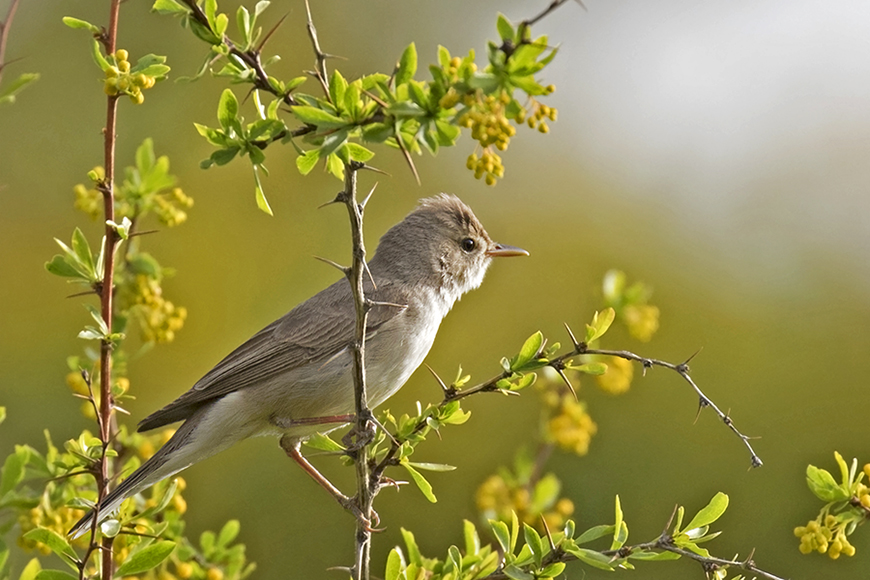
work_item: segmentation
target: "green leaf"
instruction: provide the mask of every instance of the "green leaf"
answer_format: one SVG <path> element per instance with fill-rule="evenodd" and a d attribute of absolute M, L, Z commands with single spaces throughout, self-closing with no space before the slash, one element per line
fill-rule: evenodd
<path fill-rule="evenodd" d="M 728 506 L 729 500 L 728 496 L 722 492 L 718 492 L 705 507 L 698 512 L 686 527 L 684 531 L 688 531 L 706 526 L 716 521 L 726 510 Z"/>
<path fill-rule="evenodd" d="M 348 123 L 344 120 L 320 108 L 309 106 L 293 106 L 291 109 L 300 122 L 320 128 L 334 128 L 346 126 Z"/>
<path fill-rule="evenodd" d="M 627 538 L 623 536 L 623 513 L 620 500 L 618 495 L 616 495 L 614 508 L 615 512 L 614 534 L 610 550 L 621 548 Z"/>
<path fill-rule="evenodd" d="M 615 312 L 613 308 L 607 308 L 599 312 L 596 312 L 593 318 L 592 323 L 587 325 L 586 343 L 588 344 L 604 335 L 611 325 L 615 318 Z"/>
<path fill-rule="evenodd" d="M 466 519 L 467 520 L 463 520 L 463 532 L 466 555 L 477 555 L 480 551 L 480 539 L 474 524 Z"/>
<path fill-rule="evenodd" d="M 11 104 L 15 102 L 17 94 L 21 92 L 25 87 L 39 79 L 40 75 L 37 73 L 23 73 L 13 81 L 5 86 L 0 91 L 0 103 L 6 102 Z"/>
<path fill-rule="evenodd" d="M 16 452 L 7 457 L 0 473 L 0 499 L 17 486 L 24 478 L 26 465 L 30 457 L 30 453 L 27 447 L 21 446 L 16 446 Z"/>
<path fill-rule="evenodd" d="M 307 175 L 316 165 L 320 157 L 320 149 L 312 149 L 297 157 L 296 160 L 296 164 L 298 169 L 302 175 Z"/>
<path fill-rule="evenodd" d="M 64 277 L 73 277 L 88 280 L 90 279 L 82 274 L 82 273 L 71 265 L 69 263 L 63 256 L 55 255 L 50 261 L 45 263 L 45 267 L 47 271 L 53 274 Z"/>
<path fill-rule="evenodd" d="M 239 104 L 233 92 L 229 89 L 224 89 L 219 100 L 217 116 L 221 126 L 227 134 L 232 129 L 236 129 L 240 126 L 237 117 Z"/>
<path fill-rule="evenodd" d="M 606 363 L 598 362 L 591 362 L 578 365 L 566 365 L 566 368 L 570 370 L 581 372 L 591 375 L 604 375 L 608 367 Z"/>
<path fill-rule="evenodd" d="M 499 13 L 498 15 L 496 24 L 499 35 L 503 41 L 513 40 L 515 35 L 514 29 L 507 18 L 503 14 Z"/>
<path fill-rule="evenodd" d="M 508 565 L 503 569 L 504 574 L 509 578 L 513 580 L 534 580 L 535 576 L 528 572 L 526 572 L 519 568 L 513 565 Z"/>
<path fill-rule="evenodd" d="M 395 82 L 396 86 L 404 84 L 411 80 L 416 72 L 417 68 L 417 54 L 415 44 L 411 43 L 405 50 L 402 55 L 399 62 L 395 77 Z"/>
<path fill-rule="evenodd" d="M 664 551 L 662 552 L 633 552 L 627 557 L 632 560 L 649 561 L 663 561 L 676 560 L 680 558 L 680 554 Z"/>
<path fill-rule="evenodd" d="M 820 499 L 825 502 L 840 501 L 848 499 L 849 495 L 841 486 L 837 484 L 832 475 L 826 470 L 818 468 L 812 465 L 808 465 L 806 473 L 807 483 L 811 491 Z"/>
<path fill-rule="evenodd" d="M 100 43 L 96 39 L 92 39 L 91 47 L 92 49 L 92 56 L 95 62 L 104 72 L 109 69 L 111 65 L 105 57 L 103 56 Z"/>
<path fill-rule="evenodd" d="M 539 331 L 532 335 L 526 340 L 518 354 L 512 359 L 510 366 L 510 371 L 516 371 L 524 366 L 535 358 L 540 351 L 544 341 L 543 334 Z"/>
<path fill-rule="evenodd" d="M 2 424 L 5 420 L 7 415 L 6 408 L 5 406 L 0 406 L 0 424 Z M 2 569 L 2 563 L 0 563 L 0 569 Z M 0 549 L 2 549 L 2 544 L 0 544 Z"/>
<path fill-rule="evenodd" d="M 152 10 L 165 15 L 182 13 L 187 14 L 190 10 L 175 0 L 156 0 L 152 6 Z"/>
<path fill-rule="evenodd" d="M 489 520 L 490 527 L 502 550 L 506 553 L 512 553 L 511 544 L 510 532 L 507 525 L 504 522 L 496 520 Z"/>
<path fill-rule="evenodd" d="M 524 536 L 526 544 L 532 552 L 536 568 L 540 568 L 541 566 L 543 555 L 543 543 L 541 538 L 537 531 L 528 524 L 524 523 Z"/>
<path fill-rule="evenodd" d="M 566 564 L 562 562 L 555 562 L 545 567 L 543 571 L 537 576 L 540 578 L 551 578 L 555 577 L 559 575 L 565 570 Z"/>
<path fill-rule="evenodd" d="M 335 70 L 329 82 L 329 92 L 331 103 L 337 107 L 341 107 L 344 103 L 344 95 L 348 87 L 348 83 L 338 70 Z"/>
<path fill-rule="evenodd" d="M 339 452 L 346 451 L 344 447 L 324 434 L 316 433 L 305 441 L 305 445 L 312 448 L 329 452 Z"/>
<path fill-rule="evenodd" d="M 613 534 L 614 529 L 614 525 L 597 525 L 585 531 L 575 540 L 576 544 L 582 544 L 590 542 L 605 536 Z"/>
<path fill-rule="evenodd" d="M 80 229 L 76 227 L 73 233 L 72 242 L 72 248 L 80 262 L 87 268 L 88 272 L 94 272 L 94 265 L 93 256 L 86 238 Z"/>
<path fill-rule="evenodd" d="M 159 541 L 140 550 L 134 554 L 121 565 L 116 572 L 116 577 L 136 575 L 154 569 L 170 555 L 175 548 L 175 542 L 167 541 Z"/>
<path fill-rule="evenodd" d="M 62 570 L 55 570 L 49 569 L 47 570 L 42 570 L 35 576 L 35 580 L 77 580 L 79 577 Z"/>
<path fill-rule="evenodd" d="M 238 520 L 233 519 L 226 522 L 219 533 L 217 540 L 217 547 L 222 548 L 228 546 L 231 542 L 235 540 L 239 533 L 240 529 L 240 524 Z"/>
<path fill-rule="evenodd" d="M 254 165 L 253 170 L 255 182 L 255 190 L 256 202 L 259 209 L 271 216 L 274 214 L 265 196 L 261 183 L 258 169 L 258 165 Z"/>
<path fill-rule="evenodd" d="M 215 20 L 214 29 L 217 35 L 222 36 L 225 32 L 227 28 L 228 24 L 228 18 L 226 14 L 222 13 L 216 16 Z"/>
<path fill-rule="evenodd" d="M 19 575 L 19 580 L 35 580 L 37 575 L 41 570 L 41 564 L 37 558 L 32 558 L 24 568 L 20 576 Z"/>
<path fill-rule="evenodd" d="M 62 20 L 65 25 L 73 29 L 85 29 L 91 32 L 96 33 L 100 33 L 100 28 L 86 21 L 77 18 L 71 17 L 63 17 Z"/>
<path fill-rule="evenodd" d="M 401 464 L 408 472 L 414 482 L 426 498 L 426 499 L 432 503 L 436 503 L 437 499 L 433 493 L 431 484 L 416 470 L 406 460 L 401 462 Z"/>
<path fill-rule="evenodd" d="M 434 463 L 418 462 L 409 462 L 409 464 L 417 469 L 422 470 L 438 472 L 443 472 L 452 471 L 456 469 L 456 467 L 451 465 L 445 464 Z"/>
<path fill-rule="evenodd" d="M 384 580 L 399 580 L 402 566 L 401 556 L 397 548 L 393 548 L 388 555 Z"/>
<path fill-rule="evenodd" d="M 610 563 L 610 558 L 596 551 L 565 544 L 562 548 L 568 553 L 575 557 L 580 561 L 584 563 L 599 569 L 610 571 L 614 570 Z"/>
<path fill-rule="evenodd" d="M 348 142 L 345 146 L 347 149 L 351 159 L 361 162 L 365 162 L 374 157 L 374 153 L 365 147 L 356 143 Z"/>
<path fill-rule="evenodd" d="M 58 555 L 66 556 L 72 560 L 77 560 L 77 555 L 68 542 L 56 532 L 46 528 L 38 527 L 26 533 L 23 537 L 26 539 L 38 542 L 45 545 Z"/>
<path fill-rule="evenodd" d="M 412 532 L 401 527 L 401 532 L 407 549 L 409 561 L 414 564 L 421 565 L 423 564 L 423 559 L 415 538 Z"/>

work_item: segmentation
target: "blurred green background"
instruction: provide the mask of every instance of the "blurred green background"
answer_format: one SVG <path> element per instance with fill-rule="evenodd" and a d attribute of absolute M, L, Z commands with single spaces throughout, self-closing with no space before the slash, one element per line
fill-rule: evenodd
<path fill-rule="evenodd" d="M 460 364 L 477 379 L 487 378 L 535 329 L 564 342 L 562 322 L 580 327 L 600 305 L 600 279 L 613 266 L 654 286 L 663 327 L 652 343 L 644 346 L 616 331 L 607 344 L 678 362 L 703 347 L 692 366 L 696 380 L 754 441 L 765 466 L 751 471 L 745 448 L 707 411 L 693 424 L 698 402 L 678 376 L 655 369 L 620 397 L 607 396 L 587 381 L 580 391 L 600 429 L 586 458 L 556 454 L 550 464 L 575 504 L 579 529 L 612 521 L 613 494 L 620 494 L 634 542 L 658 535 L 676 502 L 697 510 L 719 490 L 730 494 L 731 506 L 720 523 L 728 531 L 710 546 L 721 557 L 754 549 L 759 566 L 788 578 L 868 578 L 870 534 L 862 529 L 852 538 L 858 555 L 833 562 L 823 555 L 800 556 L 791 529 L 815 516 L 818 506 L 803 482 L 807 463 L 835 470 L 832 452 L 870 462 L 867 391 L 870 308 L 870 162 L 870 51 L 870 5 L 856 0 L 824 3 L 643 1 L 569 3 L 534 28 L 562 47 L 544 80 L 558 89 L 547 101 L 561 111 L 548 136 L 521 129 L 505 156 L 504 183 L 489 189 L 463 167 L 472 142 L 417 160 L 423 184 L 418 187 L 394 151 L 381 151 L 376 164 L 386 170 L 366 218 L 369 248 L 423 196 L 453 191 L 471 205 L 496 240 L 528 248 L 532 257 L 493 264 L 484 286 L 462 300 L 446 320 L 427 362 L 446 377 Z M 221 80 L 206 78 L 195 84 L 164 83 L 148 93 L 144 107 L 120 102 L 118 165 L 124 167 L 143 138 L 150 135 L 195 203 L 188 223 L 148 238 L 152 253 L 179 273 L 164 285 L 172 300 L 189 308 L 189 320 L 174 342 L 131 364 L 131 425 L 182 392 L 243 339 L 336 279 L 335 271 L 311 259 L 314 254 L 346 262 L 350 242 L 342 208 L 315 209 L 337 191 L 340 183 L 317 172 L 303 180 L 296 171 L 292 147 L 269 148 L 265 186 L 276 217 L 257 211 L 248 162 L 202 171 L 197 164 L 211 152 L 191 123 L 213 124 Z M 25 70 L 43 75 L 14 105 L 0 108 L 0 400 L 10 415 L 0 429 L 0 455 L 23 441 L 40 447 L 46 425 L 59 442 L 89 427 L 64 383 L 65 357 L 83 348 L 75 336 L 88 317 L 63 281 L 44 272 L 43 264 L 78 224 L 96 241 L 101 227 L 72 210 L 72 190 L 100 160 L 105 101 L 84 33 L 61 25 L 65 14 L 105 23 L 106 2 L 70 0 L 63 2 L 22 2 L 10 36 L 6 81 Z M 267 439 L 246 442 L 187 471 L 190 535 L 237 517 L 259 578 L 322 578 L 327 567 L 350 564 L 353 521 Z M 431 477 L 440 503 L 431 506 L 415 489 L 382 493 L 377 506 L 387 531 L 375 537 L 376 570 L 404 527 L 413 530 L 425 554 L 440 555 L 461 539 L 461 518 L 476 520 L 472 494 L 480 482 L 534 435 L 540 410 L 534 394 L 517 398 L 478 396 L 467 402 L 473 420 L 420 448 L 419 461 L 450 462 L 460 469 Z M 538 13 L 547 2 L 380 1 L 312 3 L 323 49 L 350 59 L 340 65 L 346 77 L 390 69 L 407 44 L 415 40 L 422 63 L 433 60 L 439 42 L 456 54 L 473 47 L 482 55 L 499 10 L 515 21 Z M 194 73 L 205 56 L 205 45 L 139 0 L 122 5 L 119 45 L 135 56 L 148 52 L 168 55 L 173 78 Z M 269 46 L 284 56 L 276 75 L 290 77 L 312 65 L 301 0 L 274 2 L 262 21 L 266 27 L 289 14 Z M 398 413 L 439 397 L 438 388 L 423 370 L 388 405 Z M 635 578 L 702 577 L 695 564 L 642 565 Z M 352 473 L 328 459 L 318 463 L 345 490 L 353 486 Z M 605 572 L 569 566 L 568 577 L 604 578 Z M 365 174 L 361 187 L 370 187 L 376 176 Z"/>

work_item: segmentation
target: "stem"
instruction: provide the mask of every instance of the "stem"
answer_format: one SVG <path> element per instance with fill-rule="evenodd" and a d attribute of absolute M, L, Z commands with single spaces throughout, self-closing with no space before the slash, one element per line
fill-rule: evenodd
<path fill-rule="evenodd" d="M 357 505 L 364 519 L 358 520 L 355 537 L 355 555 L 353 573 L 354 580 L 368 580 L 370 573 L 371 529 L 372 507 L 375 491 L 371 483 L 372 475 L 369 463 L 369 435 L 372 428 L 371 415 L 367 402 L 365 359 L 365 341 L 368 306 L 364 292 L 363 277 L 366 270 L 363 230 L 363 208 L 356 200 L 357 184 L 357 171 L 362 164 L 352 163 L 345 166 L 345 189 L 338 197 L 347 207 L 352 232 L 353 260 L 348 276 L 352 290 L 356 315 L 355 339 L 352 346 L 355 414 L 354 432 L 356 445 L 355 460 L 357 479 Z"/>
<path fill-rule="evenodd" d="M 0 23 L 0 79 L 2 79 L 2 74 L 5 63 L 5 55 L 8 32 L 15 15 L 19 1 L 20 0 L 12 0 L 8 9 L 6 17 L 4 21 Z"/>
<path fill-rule="evenodd" d="M 115 221 L 114 181 L 117 108 L 118 96 L 107 96 L 107 105 L 106 126 L 104 130 L 104 158 L 105 178 L 98 188 L 103 194 L 105 225 L 104 271 L 101 286 L 101 314 L 108 330 L 107 335 L 112 333 L 114 277 L 114 262 L 115 252 L 119 239 L 114 227 L 108 224 Z M 116 426 L 111 389 L 111 366 L 113 345 L 110 339 L 105 339 L 101 342 L 100 353 L 100 403 L 99 414 L 100 438 L 103 444 L 103 452 L 100 462 L 97 483 L 100 504 L 107 493 L 111 477 L 110 462 L 105 452 L 115 436 Z M 109 22 L 105 45 L 108 54 L 114 53 L 116 49 L 118 19 L 121 0 L 111 0 Z M 114 575 L 113 538 L 103 537 L 101 541 L 101 577 L 108 579 Z M 96 524 L 99 518 L 97 513 L 94 520 Z"/>

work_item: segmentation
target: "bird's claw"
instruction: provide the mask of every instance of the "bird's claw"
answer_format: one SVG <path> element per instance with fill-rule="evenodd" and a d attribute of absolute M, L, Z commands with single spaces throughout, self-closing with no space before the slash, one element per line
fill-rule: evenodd
<path fill-rule="evenodd" d="M 385 531 L 385 528 L 378 528 L 372 527 L 372 522 L 376 526 L 380 524 L 380 518 L 377 512 L 373 509 L 370 510 L 371 518 L 367 517 L 362 511 L 358 505 L 355 497 L 346 497 L 337 499 L 341 506 L 352 514 L 364 528 L 368 533 L 376 533 Z"/>

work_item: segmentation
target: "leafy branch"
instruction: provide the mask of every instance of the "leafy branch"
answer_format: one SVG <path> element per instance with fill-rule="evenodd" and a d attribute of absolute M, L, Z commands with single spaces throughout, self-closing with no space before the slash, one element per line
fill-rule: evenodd
<path fill-rule="evenodd" d="M 7 62 L 5 58 L 8 38 L 10 29 L 20 0 L 11 0 L 4 20 L 0 22 L 0 82 L 2 80 L 4 69 L 13 61 Z M 0 89 L 0 104 L 9 103 L 14 103 L 17 95 L 28 85 L 38 80 L 40 74 L 34 73 L 24 73 L 20 75 L 5 88 Z"/>

